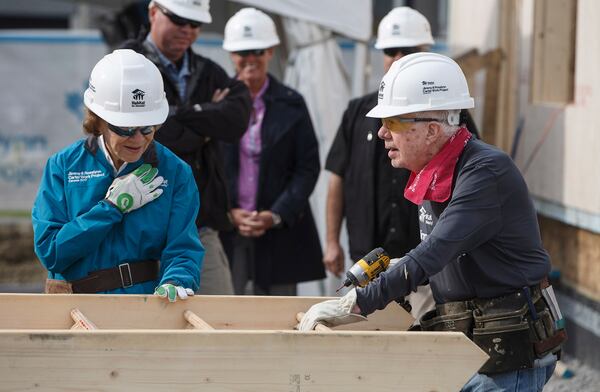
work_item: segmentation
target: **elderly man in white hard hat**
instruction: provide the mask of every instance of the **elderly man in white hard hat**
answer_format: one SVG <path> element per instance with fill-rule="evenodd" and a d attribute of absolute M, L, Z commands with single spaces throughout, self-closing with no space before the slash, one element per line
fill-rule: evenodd
<path fill-rule="evenodd" d="M 349 255 L 352 260 L 358 260 L 376 247 L 383 247 L 391 257 L 401 257 L 420 242 L 417 207 L 404 198 L 402 190 L 410 174 L 408 170 L 391 168 L 386 154 L 383 141 L 376 137 L 379 122 L 364 115 L 377 104 L 377 92 L 372 92 L 362 97 L 351 100 L 344 114 L 326 160 L 325 168 L 330 172 L 326 208 L 326 247 L 323 261 L 328 271 L 338 276 L 344 271 L 344 253 L 340 241 L 340 230 L 345 217 L 349 243 Z M 391 10 L 380 22 L 375 48 L 382 50 L 384 73 L 388 70 L 393 62 L 409 54 L 428 50 L 434 43 L 429 22 L 421 13 L 409 7 L 398 7 Z M 422 287 L 407 299 L 412 308 L 411 314 L 418 319 L 422 313 L 432 308 L 433 301 L 428 287 Z M 471 132 L 477 132 L 471 121 L 468 127 Z"/>
<path fill-rule="evenodd" d="M 301 330 L 312 330 L 318 321 L 334 326 L 359 320 L 429 281 L 437 307 L 421 317 L 421 328 L 426 331 L 462 331 L 491 357 L 464 387 L 462 391 L 541 391 L 552 373 L 560 347 L 566 336 L 558 307 L 546 278 L 550 268 L 549 256 L 542 246 L 535 210 L 522 176 L 510 157 L 503 152 L 474 138 L 459 121 L 460 110 L 474 107 L 463 72 L 451 58 L 431 53 L 415 53 L 396 61 L 381 81 L 377 106 L 366 115 L 383 120 L 377 135 L 384 141 L 392 166 L 405 168 L 412 172 L 403 196 L 419 207 L 422 242 L 365 288 L 354 289 L 340 299 L 317 303 L 307 312 L 300 325 Z"/>
<path fill-rule="evenodd" d="M 324 278 L 325 274 L 321 261 L 322 253 L 316 227 L 308 200 L 315 186 L 320 170 L 317 140 L 304 99 L 298 92 L 284 85 L 268 73 L 268 66 L 273 56 L 274 47 L 280 43 L 274 23 L 266 13 L 253 8 L 244 8 L 231 17 L 226 25 L 223 48 L 229 52 L 236 71 L 236 77 L 247 85 L 252 96 L 253 110 L 246 132 L 240 142 L 227 144 L 224 149 L 232 216 L 237 232 L 223 237 L 231 261 L 236 294 L 285 295 L 296 295 L 296 283 Z M 247 291 L 246 286 L 250 280 L 253 284 Z"/>
<path fill-rule="evenodd" d="M 233 142 L 239 140 L 246 129 L 250 113 L 250 98 L 246 87 L 242 82 L 229 78 L 223 69 L 212 61 L 192 51 L 191 46 L 200 34 L 201 26 L 212 21 L 209 9 L 209 0 L 152 0 L 149 5 L 150 33 L 137 40 L 126 42 L 124 46 L 142 53 L 158 67 L 165 81 L 165 88 L 170 109 L 168 119 L 155 137 L 191 166 L 201 197 L 200 213 L 195 218 L 201 240 L 206 250 L 199 292 L 201 294 L 234 294 L 228 261 L 218 235 L 219 231 L 232 229 L 232 224 L 228 214 L 229 207 L 220 148 L 220 142 L 225 141 Z"/>
<path fill-rule="evenodd" d="M 139 53 L 127 49 L 117 50 L 101 59 L 93 69 L 84 96 L 86 111 L 83 128 L 88 137 L 73 144 L 48 159 L 32 212 L 36 254 L 48 272 L 46 293 L 156 294 L 172 300 L 188 298 L 198 287 L 203 251 L 193 219 L 199 208 L 198 193 L 189 166 L 163 146 L 153 140 L 157 130 L 167 117 L 168 108 L 161 75 L 155 65 Z"/>

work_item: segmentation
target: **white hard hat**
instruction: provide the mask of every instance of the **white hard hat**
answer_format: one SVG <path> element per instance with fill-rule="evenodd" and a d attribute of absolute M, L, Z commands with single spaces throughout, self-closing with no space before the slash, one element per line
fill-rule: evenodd
<path fill-rule="evenodd" d="M 212 18 L 209 11 L 210 7 L 210 0 L 153 0 L 157 3 L 164 7 L 169 11 L 180 17 L 204 23 L 212 23 Z"/>
<path fill-rule="evenodd" d="M 147 126 L 161 124 L 166 120 L 169 108 L 164 90 L 163 79 L 157 67 L 144 56 L 130 49 L 119 49 L 103 57 L 93 68 L 89 81 L 89 85 L 84 94 L 84 103 L 86 107 L 98 116 L 110 124 L 123 127 Z"/>
<path fill-rule="evenodd" d="M 421 52 L 405 56 L 394 62 L 380 83 L 377 106 L 367 113 L 367 117 L 384 118 L 398 116 L 403 114 L 434 110 L 452 110 L 474 108 L 474 100 L 470 95 L 466 79 L 461 69 L 455 61 L 443 55 L 432 53 Z"/>
<path fill-rule="evenodd" d="M 421 13 L 409 7 L 398 7 L 391 10 L 381 21 L 378 27 L 378 33 L 377 40 L 375 44 L 376 49 L 411 47 L 423 45 L 433 45 L 434 43 L 429 22 Z"/>
<path fill-rule="evenodd" d="M 280 43 L 273 20 L 268 15 L 261 11 L 254 8 L 243 8 L 230 18 L 225 27 L 223 46 L 225 50 L 232 52 L 246 50 L 270 48 Z"/>

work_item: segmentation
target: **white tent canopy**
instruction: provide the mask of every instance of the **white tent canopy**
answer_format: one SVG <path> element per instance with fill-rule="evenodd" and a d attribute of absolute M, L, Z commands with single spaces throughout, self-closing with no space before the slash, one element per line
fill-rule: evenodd
<path fill-rule="evenodd" d="M 372 28 L 372 9 L 371 0 L 250 0 L 234 0 L 238 2 L 253 6 L 282 16 L 296 19 L 315 24 L 323 28 L 328 29 L 352 39 L 362 41 L 370 40 Z"/>

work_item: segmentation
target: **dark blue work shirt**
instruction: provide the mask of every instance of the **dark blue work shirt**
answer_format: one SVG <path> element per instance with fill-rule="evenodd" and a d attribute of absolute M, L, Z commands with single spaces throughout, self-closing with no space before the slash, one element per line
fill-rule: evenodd
<path fill-rule="evenodd" d="M 358 304 L 365 315 L 377 309 L 381 309 L 394 299 L 404 296 L 429 279 L 436 303 L 475 298 L 492 298 L 516 291 L 526 285 L 530 286 L 540 282 L 550 271 L 549 256 L 542 246 L 536 213 L 525 182 L 511 158 L 501 151 L 481 141 L 472 139 L 467 144 L 455 168 L 452 195 L 446 203 L 425 202 L 419 207 L 420 227 L 422 242 L 405 257 L 403 261 L 381 274 L 379 278 L 363 289 L 358 289 Z"/>

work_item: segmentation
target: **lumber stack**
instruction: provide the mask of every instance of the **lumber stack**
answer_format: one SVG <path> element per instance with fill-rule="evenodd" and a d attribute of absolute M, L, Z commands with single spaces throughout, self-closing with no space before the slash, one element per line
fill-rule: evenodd
<path fill-rule="evenodd" d="M 154 296 L 0 294 L 0 391 L 31 390 L 55 391 L 74 390 L 117 391 L 144 391 L 162 388 L 172 391 L 290 391 L 297 392 L 386 390 L 393 391 L 457 391 L 488 357 L 462 334 L 405 332 L 413 319 L 395 303 L 370 316 L 368 321 L 330 329 L 321 328 L 317 331 L 301 332 L 294 330 L 298 314 L 324 298 L 306 297 L 197 296 L 171 304 Z"/>

